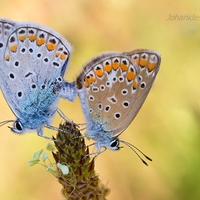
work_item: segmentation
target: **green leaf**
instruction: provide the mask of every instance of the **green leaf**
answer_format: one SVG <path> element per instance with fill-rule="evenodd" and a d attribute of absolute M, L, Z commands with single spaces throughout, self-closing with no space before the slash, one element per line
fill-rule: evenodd
<path fill-rule="evenodd" d="M 48 166 L 46 169 L 47 171 L 55 175 L 56 173 L 56 168 L 53 166 Z"/>
<path fill-rule="evenodd" d="M 39 163 L 40 162 L 40 158 L 39 160 L 41 153 L 42 155 L 43 150 L 44 149 L 40 150 L 34 153 L 33 157 L 28 161 L 28 165 L 30 166 L 34 166 L 34 165 Z"/>
<path fill-rule="evenodd" d="M 48 154 L 45 152 L 44 151 L 42 158 L 43 161 L 45 162 L 48 157 Z"/>
<path fill-rule="evenodd" d="M 40 150 L 34 153 L 33 158 L 38 159 L 39 159 L 43 151 L 43 149 Z"/>
<path fill-rule="evenodd" d="M 34 166 L 34 165 L 39 163 L 40 161 L 40 160 L 35 158 L 31 158 L 28 162 L 29 167 L 30 166 Z"/>
<path fill-rule="evenodd" d="M 50 151 L 54 151 L 55 149 L 54 145 L 50 143 L 48 143 L 46 147 L 46 149 Z"/>

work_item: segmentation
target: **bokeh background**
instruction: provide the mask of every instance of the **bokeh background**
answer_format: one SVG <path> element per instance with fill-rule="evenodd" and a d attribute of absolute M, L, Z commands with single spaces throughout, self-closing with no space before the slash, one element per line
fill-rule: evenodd
<path fill-rule="evenodd" d="M 70 65 L 66 79 L 73 80 L 81 70 L 83 64 L 98 53 L 111 50 L 120 51 L 128 51 L 139 48 L 147 48 L 159 51 L 162 56 L 161 68 L 154 85 L 150 93 L 138 115 L 126 131 L 119 137 L 137 146 L 154 160 L 146 167 L 128 147 L 116 152 L 108 151 L 99 156 L 96 162 L 96 171 L 104 184 L 111 188 L 111 192 L 107 199 L 119 200 L 123 199 L 146 200 L 169 200 L 200 199 L 200 86 L 200 1 L 196 0 L 189 1 L 185 0 L 174 1 L 170 0 L 154 1 L 125 0 L 121 1 L 113 0 L 58 0 L 54 1 L 46 0 L 36 0 L 32 1 L 20 0 L 0 0 L 0 17 L 7 18 L 17 21 L 32 21 L 52 28 L 64 36 L 74 46 L 74 51 L 71 57 Z M 52 175 L 39 165 L 32 167 L 28 167 L 28 161 L 37 150 L 44 149 L 48 142 L 33 133 L 28 133 L 22 136 L 13 133 L 4 125 L 0 130 L 0 199 L 13 200 L 63 199 L 60 193 L 61 186 Z M 61 100 L 58 106 L 66 115 L 78 123 L 84 123 L 84 118 L 78 98 L 74 103 Z M 0 93 L 0 121 L 16 119 Z M 167 20 L 169 15 L 187 16 L 196 15 L 199 20 Z M 57 115 L 53 122 L 57 126 L 62 120 Z M 45 129 L 45 134 L 50 136 L 57 133 Z"/>

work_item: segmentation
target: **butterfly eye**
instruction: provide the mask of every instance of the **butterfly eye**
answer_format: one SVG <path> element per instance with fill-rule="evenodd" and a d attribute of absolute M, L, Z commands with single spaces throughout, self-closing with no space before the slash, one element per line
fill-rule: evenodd
<path fill-rule="evenodd" d="M 118 150 L 120 148 L 119 145 L 119 140 L 120 139 L 117 138 L 113 139 L 110 143 L 109 148 L 112 150 Z"/>
<path fill-rule="evenodd" d="M 14 126 L 12 129 L 14 132 L 21 133 L 23 132 L 23 126 L 21 122 L 19 121 L 15 121 Z"/>

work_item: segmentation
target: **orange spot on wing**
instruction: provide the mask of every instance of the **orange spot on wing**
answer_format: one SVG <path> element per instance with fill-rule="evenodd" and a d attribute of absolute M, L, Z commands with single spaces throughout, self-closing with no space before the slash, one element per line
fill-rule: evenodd
<path fill-rule="evenodd" d="M 95 72 L 96 76 L 101 77 L 102 77 L 104 73 L 102 69 L 97 69 L 93 72 Z"/>
<path fill-rule="evenodd" d="M 68 57 L 64 54 L 61 54 L 60 58 L 62 59 L 60 60 L 64 60 Z"/>
<path fill-rule="evenodd" d="M 11 46 L 10 45 L 10 49 L 12 52 L 16 52 L 17 50 L 17 45 L 16 44 Z"/>
<path fill-rule="evenodd" d="M 105 65 L 104 68 L 105 71 L 109 73 L 111 72 L 112 68 L 112 66 L 110 65 Z"/>
<path fill-rule="evenodd" d="M 26 35 L 20 35 L 19 38 L 19 40 L 23 42 L 26 38 Z"/>
<path fill-rule="evenodd" d="M 133 71 L 129 71 L 127 74 L 127 77 L 128 81 L 132 81 L 135 77 L 135 73 Z"/>
<path fill-rule="evenodd" d="M 138 84 L 137 83 L 136 79 L 133 83 L 133 89 L 136 89 Z"/>
<path fill-rule="evenodd" d="M 128 70 L 128 66 L 123 63 L 121 63 L 120 66 L 122 70 L 123 71 L 127 71 Z"/>
<path fill-rule="evenodd" d="M 62 54 L 60 52 L 56 52 L 56 57 L 58 57 Z"/>
<path fill-rule="evenodd" d="M 29 40 L 32 42 L 36 40 L 36 35 L 34 34 L 30 34 L 32 35 L 28 35 Z"/>
<path fill-rule="evenodd" d="M 8 61 L 10 60 L 10 56 L 9 55 L 5 55 L 5 60 Z"/>
<path fill-rule="evenodd" d="M 45 39 L 43 38 L 37 38 L 36 41 L 37 45 L 40 46 L 44 44 L 45 43 Z"/>
<path fill-rule="evenodd" d="M 112 67 L 115 71 L 116 70 L 119 68 L 119 62 L 112 62 Z"/>
<path fill-rule="evenodd" d="M 91 77 L 91 82 L 95 82 L 96 81 L 95 77 Z"/>
<path fill-rule="evenodd" d="M 88 84 L 92 84 L 93 80 L 93 77 L 89 76 L 85 78 L 85 81 L 89 82 L 88 83 Z"/>
<path fill-rule="evenodd" d="M 142 67 L 145 67 L 147 63 L 147 60 L 143 59 L 140 59 L 139 65 Z"/>
<path fill-rule="evenodd" d="M 84 82 L 84 86 L 87 87 L 89 87 L 89 81 L 88 83 L 87 78 Z"/>
<path fill-rule="evenodd" d="M 46 46 L 49 51 L 51 51 L 55 49 L 57 45 L 53 43 L 51 43 L 51 42 L 46 45 Z"/>
<path fill-rule="evenodd" d="M 137 58 L 135 58 L 134 61 L 138 66 L 139 63 L 139 59 Z"/>
<path fill-rule="evenodd" d="M 148 66 L 148 70 L 151 71 L 156 67 L 156 63 L 150 63 L 149 61 Z"/>

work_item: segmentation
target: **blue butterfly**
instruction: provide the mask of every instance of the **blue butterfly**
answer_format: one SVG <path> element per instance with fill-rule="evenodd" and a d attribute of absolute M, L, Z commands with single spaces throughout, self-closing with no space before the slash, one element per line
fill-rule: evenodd
<path fill-rule="evenodd" d="M 133 150 L 137 148 L 129 143 L 118 139 L 118 137 L 131 123 L 136 116 L 144 102 L 154 82 L 160 67 L 161 57 L 159 53 L 155 51 L 147 49 L 139 49 L 128 52 L 121 53 L 117 52 L 111 52 L 103 53 L 95 57 L 89 62 L 85 64 L 82 71 L 76 80 L 77 84 L 78 94 L 80 98 L 83 111 L 85 115 L 87 124 L 87 136 L 94 140 L 98 151 L 96 154 L 102 153 L 101 148 L 105 149 L 108 148 L 112 150 L 118 150 L 120 142 L 124 143 L 130 147 Z M 139 150 L 146 158 L 150 159 Z M 144 160 L 142 161 L 146 164 Z"/>
<path fill-rule="evenodd" d="M 74 82 L 68 83 L 63 79 L 67 66 L 72 47 L 63 37 L 53 30 L 40 25 L 28 22 L 29 23 L 21 23 L 15 22 L 5 19 L 0 19 L 0 81 L 2 93 L 11 109 L 18 119 L 14 120 L 8 120 L 0 123 L 1 126 L 9 122 L 15 122 L 11 130 L 17 133 L 22 134 L 29 130 L 37 130 L 37 135 L 47 138 L 43 134 L 43 127 L 45 126 L 51 128 L 51 120 L 58 109 L 57 104 L 59 98 L 64 98 L 74 102 L 77 94 L 75 83 Z"/>

